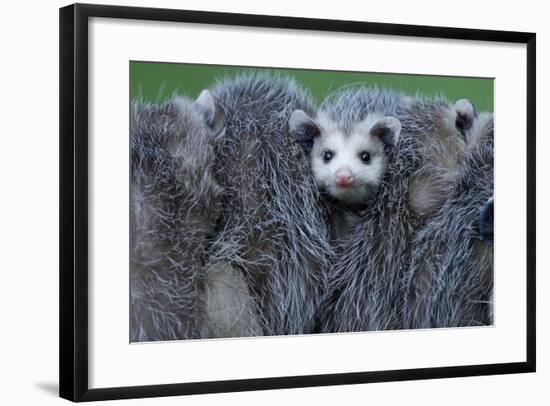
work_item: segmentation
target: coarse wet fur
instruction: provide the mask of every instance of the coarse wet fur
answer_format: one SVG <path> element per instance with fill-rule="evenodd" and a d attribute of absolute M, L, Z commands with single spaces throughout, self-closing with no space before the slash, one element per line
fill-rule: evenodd
<path fill-rule="evenodd" d="M 410 264 L 414 249 L 413 242 L 417 233 L 444 202 L 457 176 L 457 171 L 467 146 L 467 140 L 456 124 L 457 115 L 455 106 L 443 99 L 432 100 L 421 97 L 410 98 L 394 92 L 369 88 L 360 88 L 345 91 L 330 98 L 326 103 L 342 116 L 345 125 L 351 126 L 371 110 L 380 110 L 397 118 L 401 124 L 401 133 L 398 144 L 389 151 L 385 174 L 378 192 L 372 199 L 344 235 L 340 235 L 336 242 L 336 250 L 338 257 L 329 276 L 330 285 L 325 304 L 321 332 L 342 332 L 396 329 L 403 328 L 402 311 L 404 305 L 403 280 Z"/>
<path fill-rule="evenodd" d="M 467 152 L 463 162 L 460 166 L 458 178 L 444 204 L 428 223 L 416 236 L 413 242 L 414 249 L 409 270 L 404 278 L 405 286 L 404 290 L 406 299 L 403 315 L 404 328 L 426 328 L 492 325 L 493 253 L 492 241 L 493 219 L 493 120 L 486 120 L 483 127 L 478 128 L 479 140 Z"/>
<path fill-rule="evenodd" d="M 290 79 L 266 74 L 254 74 L 222 79 L 211 90 L 219 116 L 215 120 L 225 125 L 225 134 L 216 145 L 215 179 L 224 189 L 222 214 L 217 236 L 212 247 L 210 263 L 219 268 L 241 273 L 252 297 L 251 305 L 257 318 L 252 329 L 243 331 L 243 335 L 280 335 L 309 333 L 313 331 L 319 303 L 326 286 L 326 272 L 331 251 L 322 202 L 309 169 L 308 159 L 289 133 L 288 124 L 291 113 L 298 109 L 315 114 L 311 98 Z"/>
<path fill-rule="evenodd" d="M 182 97 L 175 97 L 160 106 L 135 101 L 131 107 L 130 140 L 131 176 L 130 174 L 130 342 L 202 338 L 210 336 L 211 330 L 205 294 L 208 290 L 207 276 L 204 267 L 210 240 L 215 232 L 216 220 L 220 211 L 221 189 L 213 178 L 212 170 L 214 157 L 211 142 L 213 134 L 208 124 L 208 107 L 198 101 L 194 103 Z"/>

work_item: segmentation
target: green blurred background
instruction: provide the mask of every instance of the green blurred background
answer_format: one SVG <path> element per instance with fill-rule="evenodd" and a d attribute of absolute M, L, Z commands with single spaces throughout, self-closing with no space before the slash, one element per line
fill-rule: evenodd
<path fill-rule="evenodd" d="M 327 94 L 345 85 L 356 84 L 377 85 L 381 87 L 398 90 L 410 95 L 414 95 L 418 92 L 426 96 L 445 95 L 451 102 L 463 98 L 467 98 L 473 102 L 478 111 L 493 111 L 493 97 L 494 83 L 493 79 L 438 76 L 394 74 L 286 69 L 257 68 L 193 64 L 143 62 L 132 62 L 130 64 L 130 84 L 131 98 L 152 102 L 161 102 L 175 93 L 183 94 L 193 99 L 197 97 L 201 90 L 212 86 L 216 79 L 239 73 L 255 71 L 267 71 L 277 73 L 284 73 L 293 77 L 303 86 L 310 89 L 317 102 L 321 102 Z"/>

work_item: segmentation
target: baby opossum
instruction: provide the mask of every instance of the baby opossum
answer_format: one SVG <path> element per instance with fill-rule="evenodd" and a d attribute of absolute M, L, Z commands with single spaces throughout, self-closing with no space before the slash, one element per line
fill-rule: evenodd
<path fill-rule="evenodd" d="M 326 301 L 322 331 L 331 332 L 361 331 L 402 328 L 403 286 L 404 274 L 408 268 L 414 248 L 412 244 L 416 233 L 445 200 L 456 178 L 457 169 L 466 149 L 465 135 L 457 123 L 458 109 L 444 100 L 431 100 L 418 97 L 410 98 L 394 92 L 360 88 L 335 95 L 331 102 L 343 111 L 352 110 L 350 127 L 364 117 L 365 111 L 373 111 L 381 103 L 386 104 L 377 110 L 394 117 L 401 123 L 399 142 L 389 152 L 384 175 L 377 193 L 369 200 L 367 209 L 362 212 L 354 225 L 336 241 L 338 257 L 329 276 L 330 285 Z"/>
<path fill-rule="evenodd" d="M 358 219 L 358 213 L 365 208 L 368 201 L 376 194 L 384 176 L 390 151 L 398 142 L 401 129 L 400 121 L 393 116 L 401 103 L 400 94 L 372 89 L 365 89 L 361 91 L 345 91 L 329 97 L 322 105 L 317 116 L 311 116 L 301 110 L 294 111 L 289 121 L 289 128 L 292 135 L 305 151 L 309 159 L 313 176 L 320 190 L 325 194 L 330 211 L 330 221 L 333 240 L 341 238 Z"/>
<path fill-rule="evenodd" d="M 385 116 L 381 113 L 376 111 L 365 111 L 365 118 L 349 127 L 341 124 L 337 117 L 333 117 L 321 110 L 316 121 L 301 110 L 297 110 L 292 115 L 289 122 L 290 129 L 297 139 L 308 151 L 310 156 L 313 175 L 319 187 L 335 199 L 349 205 L 355 205 L 364 203 L 376 193 L 385 172 L 387 158 L 386 147 L 393 146 L 397 143 L 400 134 L 401 124 L 395 117 Z"/>
<path fill-rule="evenodd" d="M 215 232 L 216 219 L 219 214 L 221 189 L 213 178 L 212 169 L 214 157 L 211 142 L 214 135 L 209 125 L 212 120 L 214 105 L 208 94 L 202 94 L 195 103 L 183 97 L 175 97 L 160 106 L 137 102 L 131 105 L 130 139 L 130 231 L 130 342 L 143 341 L 168 340 L 208 337 L 210 329 L 205 300 L 206 278 L 203 266 L 207 255 L 208 241 Z"/>
<path fill-rule="evenodd" d="M 403 313 L 403 323 L 405 328 L 426 328 L 492 325 L 493 252 L 493 125 L 491 119 L 484 120 L 485 124 L 478 123 L 477 143 L 468 150 L 459 171 L 457 180 L 443 206 L 417 234 L 412 244 L 414 248 L 410 267 L 405 276 L 405 305 Z"/>
<path fill-rule="evenodd" d="M 264 74 L 252 74 L 223 79 L 210 90 L 220 116 L 214 120 L 225 125 L 225 132 L 216 145 L 215 177 L 224 190 L 222 214 L 209 262 L 221 270 L 232 270 L 242 273 L 251 294 L 260 334 L 269 335 L 300 334 L 312 332 L 319 303 L 326 286 L 326 271 L 331 250 L 322 202 L 309 169 L 309 163 L 289 133 L 288 122 L 293 111 L 299 110 L 314 116 L 314 108 L 310 96 L 298 87 L 292 79 Z"/>

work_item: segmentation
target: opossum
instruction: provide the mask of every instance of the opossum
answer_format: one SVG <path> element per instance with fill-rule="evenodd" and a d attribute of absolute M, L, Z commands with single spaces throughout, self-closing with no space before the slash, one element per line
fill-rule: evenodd
<path fill-rule="evenodd" d="M 289 121 L 289 128 L 292 135 L 305 151 L 310 161 L 312 173 L 318 187 L 326 198 L 330 212 L 329 220 L 332 231 L 332 239 L 339 239 L 358 220 L 358 214 L 376 193 L 384 176 L 390 148 L 394 147 L 398 141 L 401 129 L 400 121 L 391 115 L 400 101 L 397 94 L 372 91 L 368 92 L 344 93 L 323 104 L 317 116 L 311 116 L 301 110 L 295 110 Z"/>
<path fill-rule="evenodd" d="M 427 218 L 437 211 L 443 203 L 450 188 L 456 180 L 460 164 L 468 147 L 478 142 L 479 135 L 487 121 L 492 119 L 492 113 L 477 113 L 473 104 L 467 99 L 458 100 L 453 106 L 444 99 L 439 98 L 434 101 L 420 97 L 409 99 L 401 117 L 408 132 L 419 140 L 424 162 L 422 167 L 411 180 L 407 196 L 409 205 L 414 215 L 423 218 Z"/>
<path fill-rule="evenodd" d="M 408 130 L 414 132 L 422 144 L 426 158 L 425 176 L 417 176 L 408 194 L 412 209 L 420 216 L 427 216 L 436 209 L 441 200 L 442 190 L 453 180 L 457 163 L 467 143 L 473 142 L 474 124 L 477 114 L 471 102 L 465 99 L 457 101 L 454 107 L 442 101 L 434 103 L 421 98 L 414 98 L 395 92 L 373 88 L 367 88 L 360 90 L 344 91 L 330 97 L 325 101 L 315 119 L 300 110 L 294 111 L 289 123 L 291 133 L 309 154 L 313 175 L 320 189 L 332 199 L 342 204 L 334 206 L 333 227 L 339 236 L 358 219 L 353 214 L 367 205 L 368 200 L 376 193 L 383 179 L 390 150 L 398 143 L 401 127 L 399 119 L 390 115 L 398 113 L 407 121 Z M 437 143 L 430 142 L 433 137 L 438 139 Z"/>
<path fill-rule="evenodd" d="M 330 109 L 332 104 L 347 120 L 346 124 L 351 127 L 370 111 L 383 111 L 385 115 L 392 114 L 401 124 L 399 143 L 389 151 L 385 174 L 378 191 L 352 227 L 336 241 L 336 250 L 338 257 L 329 276 L 330 285 L 325 304 L 321 332 L 343 332 L 403 328 L 402 311 L 404 305 L 403 278 L 410 264 L 414 248 L 412 244 L 417 232 L 444 202 L 456 178 L 458 168 L 467 146 L 464 130 L 457 124 L 458 107 L 442 99 L 431 100 L 423 97 L 410 97 L 394 92 L 369 88 L 360 88 L 345 91 L 330 98 L 321 109 Z"/>
<path fill-rule="evenodd" d="M 361 120 L 349 126 L 349 119 L 335 116 L 327 112 L 321 111 L 315 120 L 301 110 L 297 110 L 292 115 L 289 122 L 290 130 L 298 141 L 309 150 L 312 170 L 313 175 L 319 187 L 335 199 L 345 204 L 356 205 L 365 202 L 376 193 L 385 171 L 387 156 L 384 147 L 393 146 L 397 143 L 402 125 L 395 117 L 387 116 L 377 110 L 365 111 L 365 117 Z"/>
<path fill-rule="evenodd" d="M 225 132 L 216 146 L 215 178 L 224 189 L 222 212 L 209 262 L 220 269 L 240 272 L 244 277 L 251 296 L 260 333 L 255 327 L 251 332 L 244 331 L 242 335 L 281 335 L 309 333 L 313 331 L 319 303 L 326 288 L 326 276 L 331 250 L 323 205 L 310 170 L 308 160 L 290 135 L 288 124 L 292 112 L 299 109 L 314 116 L 314 107 L 310 96 L 291 79 L 267 74 L 252 74 L 222 79 L 210 90 L 220 114 L 215 120 L 224 124 Z"/>
<path fill-rule="evenodd" d="M 492 120 L 485 120 L 484 126 L 479 125 L 478 142 L 468 150 L 459 170 L 458 178 L 443 206 L 417 234 L 412 244 L 414 248 L 410 267 L 404 278 L 405 284 L 404 292 L 406 300 L 403 315 L 404 328 L 426 328 L 492 325 L 493 253 L 493 130 Z"/>
<path fill-rule="evenodd" d="M 209 243 L 215 232 L 216 221 L 220 211 L 221 189 L 213 178 L 212 170 L 214 154 L 211 144 L 214 133 L 211 126 L 214 109 L 213 100 L 205 92 L 194 103 L 183 97 L 175 97 L 161 105 L 134 102 L 131 106 L 130 141 L 130 332 L 130 342 L 200 338 L 211 335 L 205 299 L 206 277 L 203 266 L 206 260 Z"/>

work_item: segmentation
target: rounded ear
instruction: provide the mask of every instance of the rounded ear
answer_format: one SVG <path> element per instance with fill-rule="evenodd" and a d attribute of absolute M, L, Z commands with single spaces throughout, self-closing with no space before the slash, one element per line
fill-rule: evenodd
<path fill-rule="evenodd" d="M 313 146 L 314 138 L 319 136 L 321 132 L 321 129 L 318 123 L 302 110 L 297 110 L 292 113 L 288 123 L 290 134 L 305 150 L 309 151 Z"/>
<path fill-rule="evenodd" d="M 455 104 L 455 108 L 456 116 L 455 125 L 458 130 L 462 133 L 469 130 L 473 125 L 474 120 L 477 116 L 475 108 L 469 100 L 465 99 L 459 99 Z"/>
<path fill-rule="evenodd" d="M 372 135 L 379 138 L 383 143 L 389 146 L 395 146 L 399 140 L 401 129 L 401 125 L 400 121 L 396 118 L 392 116 L 386 116 L 374 124 L 371 130 Z"/>
<path fill-rule="evenodd" d="M 203 115 L 205 120 L 208 125 L 212 125 L 214 123 L 214 119 L 216 114 L 216 109 L 214 99 L 209 90 L 204 88 L 201 92 L 196 100 L 195 99 L 194 105 L 197 106 Z"/>

